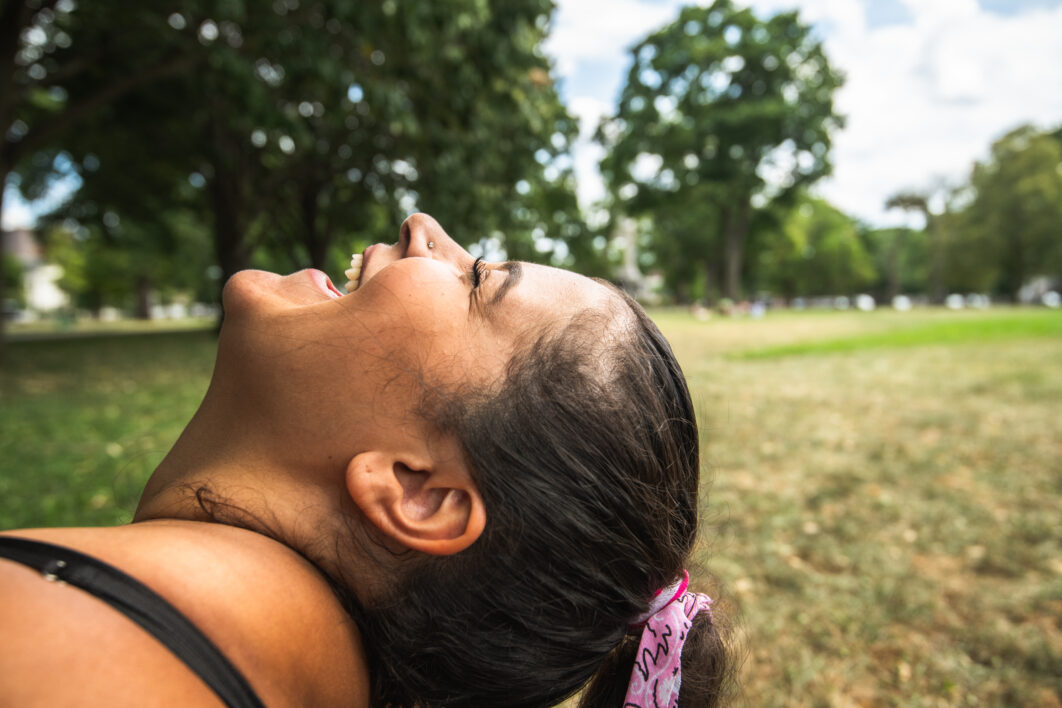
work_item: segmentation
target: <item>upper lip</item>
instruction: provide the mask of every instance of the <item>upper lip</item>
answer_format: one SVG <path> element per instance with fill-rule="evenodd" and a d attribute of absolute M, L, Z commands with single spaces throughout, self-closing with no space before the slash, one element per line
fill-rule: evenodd
<path fill-rule="evenodd" d="M 359 286 L 367 281 L 366 275 L 367 275 L 371 254 L 376 249 L 379 244 L 373 244 L 364 249 L 362 256 L 362 262 L 361 277 L 359 281 Z"/>

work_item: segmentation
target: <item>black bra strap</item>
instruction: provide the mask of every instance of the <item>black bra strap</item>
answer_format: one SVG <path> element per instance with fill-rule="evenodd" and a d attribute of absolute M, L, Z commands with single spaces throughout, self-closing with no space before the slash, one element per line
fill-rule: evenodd
<path fill-rule="evenodd" d="M 39 571 L 46 580 L 64 582 L 77 587 L 99 598 L 144 628 L 179 658 L 194 672 L 231 708 L 265 708 L 263 704 L 242 675 L 205 635 L 167 601 L 136 579 L 97 559 L 74 550 L 43 542 L 0 535 L 0 556 L 23 564 Z"/>

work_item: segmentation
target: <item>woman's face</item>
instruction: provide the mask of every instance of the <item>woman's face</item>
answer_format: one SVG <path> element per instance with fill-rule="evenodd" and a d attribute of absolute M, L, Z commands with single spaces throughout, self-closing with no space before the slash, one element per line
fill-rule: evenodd
<path fill-rule="evenodd" d="M 606 286 L 564 270 L 524 263 L 478 263 L 429 216 L 417 213 L 405 220 L 396 245 L 377 244 L 365 250 L 359 288 L 348 294 L 340 294 L 320 271 L 306 270 L 284 277 L 260 271 L 243 271 L 233 276 L 223 291 L 226 317 L 221 339 L 215 384 L 234 379 L 232 395 L 240 396 L 252 416 L 280 410 L 307 434 L 337 435 L 358 425 L 379 431 L 412 424 L 426 386 L 482 388 L 500 380 L 518 344 L 564 324 L 579 311 L 604 308 L 620 300 Z"/>

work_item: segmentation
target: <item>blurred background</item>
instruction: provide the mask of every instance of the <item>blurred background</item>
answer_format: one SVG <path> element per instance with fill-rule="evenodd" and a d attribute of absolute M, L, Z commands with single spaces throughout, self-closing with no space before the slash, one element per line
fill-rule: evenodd
<path fill-rule="evenodd" d="M 350 255 L 377 241 L 393 242 L 405 215 L 426 210 L 476 255 L 551 263 L 617 282 L 645 303 L 679 354 L 700 411 L 705 459 L 705 526 L 700 554 L 742 620 L 744 693 L 750 705 L 1062 705 L 1062 108 L 1062 0 L 763 0 L 692 5 L 660 0 L 451 0 L 434 3 L 304 0 L 131 3 L 106 0 L 0 0 L 0 211 L 3 221 L 0 349 L 0 527 L 128 522 L 141 487 L 197 405 L 209 381 L 221 285 L 236 270 L 322 268 L 338 283 Z"/>

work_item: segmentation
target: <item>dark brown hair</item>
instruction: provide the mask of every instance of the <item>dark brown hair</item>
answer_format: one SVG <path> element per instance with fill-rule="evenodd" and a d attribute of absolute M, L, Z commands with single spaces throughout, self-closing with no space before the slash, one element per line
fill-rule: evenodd
<path fill-rule="evenodd" d="M 666 340 L 640 307 L 624 295 L 612 314 L 587 313 L 523 346 L 510 364 L 504 381 L 494 390 L 447 397 L 429 406 L 434 423 L 458 436 L 488 511 L 485 533 L 468 550 L 447 558 L 417 556 L 406 562 L 387 597 L 369 607 L 351 607 L 361 629 L 371 663 L 374 704 L 398 706 L 545 706 L 555 704 L 587 685 L 581 704 L 585 708 L 621 706 L 641 631 L 628 628 L 633 618 L 645 611 L 653 591 L 671 583 L 689 563 L 698 527 L 699 447 L 695 416 L 684 377 Z M 715 706 L 728 673 L 722 614 L 717 607 L 714 624 L 707 613 L 699 614 L 683 653 L 683 684 L 679 706 Z"/>

